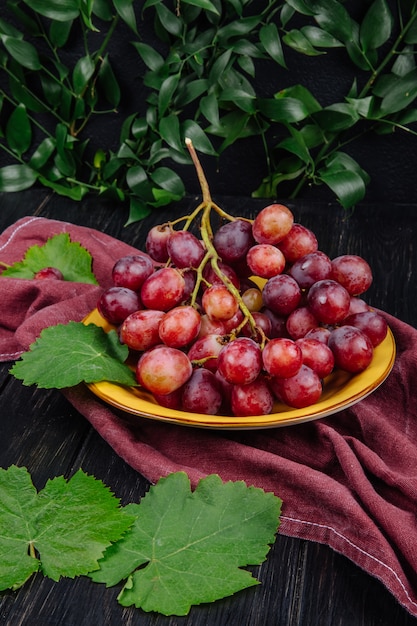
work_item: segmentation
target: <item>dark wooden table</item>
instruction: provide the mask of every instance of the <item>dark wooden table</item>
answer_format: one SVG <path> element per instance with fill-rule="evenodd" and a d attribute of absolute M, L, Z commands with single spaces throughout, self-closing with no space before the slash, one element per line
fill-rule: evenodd
<path fill-rule="evenodd" d="M 279 535 L 266 562 L 254 571 L 263 584 L 234 596 L 209 605 L 193 607 L 187 617 L 166 617 L 131 608 L 123 609 L 117 602 L 118 587 L 108 589 L 82 577 L 74 580 L 64 579 L 56 583 L 38 574 L 17 592 L 8 591 L 0 593 L 0 624 L 11 626 L 95 626 L 120 625 L 203 626 L 417 626 L 417 621 L 404 610 L 379 582 L 366 574 L 348 560 L 322 545 Z M 68 477 L 79 468 L 104 481 L 123 503 L 138 501 L 148 488 L 148 482 L 121 460 L 59 392 L 27 388 L 7 373 L 11 364 L 0 364 L 0 466 L 6 468 L 13 464 L 27 467 L 37 488 L 41 489 L 49 478 L 61 475 Z M 297 220 L 315 231 L 321 249 L 331 256 L 343 253 L 354 253 L 364 256 L 374 269 L 374 283 L 368 293 L 368 302 L 417 327 L 417 309 L 415 295 L 417 291 L 417 206 L 397 205 L 388 202 L 382 206 L 361 205 L 350 217 L 337 205 L 298 203 L 290 204 Z M 173 216 L 172 209 L 158 210 L 142 222 L 125 227 L 128 210 L 90 197 L 79 204 L 51 194 L 44 189 L 0 196 L 0 231 L 22 216 L 37 215 L 63 220 L 98 229 L 141 248 L 147 231 L 153 225 Z M 230 213 L 251 217 L 267 203 L 257 200 L 227 197 L 214 199 Z M 180 215 L 196 205 L 200 198 L 187 198 L 175 210 Z"/>

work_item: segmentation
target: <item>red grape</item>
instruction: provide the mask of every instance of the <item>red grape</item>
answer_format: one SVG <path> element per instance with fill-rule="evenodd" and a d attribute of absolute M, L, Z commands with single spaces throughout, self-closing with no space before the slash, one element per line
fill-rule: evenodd
<path fill-rule="evenodd" d="M 333 325 L 338 323 L 345 319 L 349 311 L 350 303 L 350 296 L 346 289 L 340 284 L 333 280 L 329 279 L 327 280 L 321 280 L 313 284 L 310 289 L 307 297 L 308 305 L 313 314 L 321 323 Z"/>
<path fill-rule="evenodd" d="M 162 345 L 158 345 L 143 353 L 138 362 L 136 368 L 136 376 L 139 384 L 152 393 L 164 395 L 169 394 L 173 392 L 180 387 L 191 377 L 193 369 L 192 365 L 187 355 L 179 349 Z"/>
<path fill-rule="evenodd" d="M 388 330 L 388 325 L 384 317 L 375 311 L 367 310 L 369 311 L 360 312 L 350 315 L 344 320 L 343 324 L 348 324 L 356 327 L 363 331 L 370 339 L 374 347 L 380 344 L 386 337 Z"/>
<path fill-rule="evenodd" d="M 321 380 L 317 373 L 307 366 L 303 364 L 299 370 L 294 376 L 286 378 L 275 378 L 270 382 L 272 390 L 280 400 L 289 406 L 299 409 L 315 404 L 319 399 L 322 393 L 322 385 Z"/>
<path fill-rule="evenodd" d="M 345 325 L 334 329 L 330 334 L 328 344 L 334 355 L 336 367 L 351 373 L 357 373 L 366 369 L 372 360 L 373 354 L 373 349 L 372 342 L 366 334 L 358 328 L 350 325 Z"/>
<path fill-rule="evenodd" d="M 217 371 L 217 357 L 224 345 L 224 341 L 221 335 L 213 333 L 214 334 L 208 334 L 197 339 L 188 350 L 188 358 L 193 362 L 197 361 L 204 367 L 213 371 Z"/>
<path fill-rule="evenodd" d="M 260 375 L 262 364 L 262 353 L 258 344 L 250 338 L 242 337 L 238 337 L 223 347 L 218 356 L 218 369 L 220 374 L 229 382 L 235 384 L 246 384 L 254 381 Z"/>
<path fill-rule="evenodd" d="M 211 319 L 220 320 L 222 321 L 231 319 L 237 313 L 239 305 L 235 297 L 224 284 L 215 284 L 204 291 L 202 298 L 202 306 L 204 311 Z"/>
<path fill-rule="evenodd" d="M 192 375 L 184 385 L 182 389 L 182 408 L 186 411 L 204 414 L 216 415 L 218 412 L 223 402 L 220 385 L 214 374 L 207 369 L 202 368 L 198 368 L 193 371 Z"/>
<path fill-rule="evenodd" d="M 298 223 L 294 223 L 288 234 L 277 244 L 278 248 L 282 251 L 288 263 L 292 264 L 300 258 L 312 252 L 317 251 L 318 247 L 317 239 L 315 235 L 312 231 Z"/>
<path fill-rule="evenodd" d="M 63 280 L 65 279 L 61 271 L 57 268 L 48 266 L 48 267 L 43 268 L 38 271 L 34 274 L 34 279 L 40 280 L 44 279 Z"/>
<path fill-rule="evenodd" d="M 332 264 L 330 259 L 326 254 L 318 250 L 302 257 L 295 262 L 290 268 L 289 273 L 297 282 L 302 289 L 308 289 L 316 282 L 330 277 L 332 270 Z"/>
<path fill-rule="evenodd" d="M 123 321 L 119 331 L 119 335 L 121 342 L 125 344 L 133 350 L 140 351 L 144 351 L 160 343 L 159 328 L 160 323 L 165 314 L 164 312 L 150 309 L 144 309 L 132 313 Z"/>
<path fill-rule="evenodd" d="M 317 339 L 304 337 L 296 341 L 297 345 L 301 348 L 303 364 L 308 366 L 317 373 L 320 378 L 324 378 L 330 374 L 334 368 L 334 356 L 332 351 L 328 346 L 328 345 Z"/>
<path fill-rule="evenodd" d="M 143 305 L 147 308 L 166 311 L 181 303 L 184 297 L 185 285 L 185 280 L 179 271 L 171 267 L 167 267 L 156 270 L 151 276 L 146 279 L 141 288 L 140 293 Z"/>
<path fill-rule="evenodd" d="M 286 328 L 290 337 L 295 340 L 305 336 L 310 331 L 318 326 L 318 321 L 311 311 L 308 307 L 303 306 L 298 308 L 291 312 L 287 319 Z"/>
<path fill-rule="evenodd" d="M 181 305 L 173 308 L 164 314 L 159 325 L 159 335 L 162 342 L 170 347 L 181 348 L 187 346 L 193 342 L 197 337 L 199 333 L 201 324 L 201 318 L 199 313 L 194 307 L 187 305 Z"/>
<path fill-rule="evenodd" d="M 273 377 L 290 377 L 296 374 L 302 365 L 302 352 L 300 348 L 292 339 L 284 338 L 275 338 L 266 343 L 262 353 L 262 359 L 265 370 Z"/>
<path fill-rule="evenodd" d="M 276 244 L 282 240 L 290 231 L 294 222 L 294 218 L 292 213 L 286 206 L 279 204 L 271 204 L 260 211 L 255 218 L 252 225 L 252 231 L 254 239 L 258 243 Z"/>
<path fill-rule="evenodd" d="M 164 263 L 168 260 L 169 256 L 167 249 L 167 243 L 173 229 L 167 224 L 155 226 L 148 231 L 145 244 L 146 250 L 150 257 L 157 262 Z"/>
<path fill-rule="evenodd" d="M 122 287 L 116 287 L 115 286 L 107 289 L 102 293 L 97 303 L 97 308 L 102 317 L 112 324 L 117 325 L 121 324 L 130 314 L 142 308 L 139 295 L 135 291 Z"/>
<path fill-rule="evenodd" d="M 150 257 L 144 254 L 130 255 L 120 258 L 113 267 L 112 272 L 112 281 L 115 286 L 124 287 L 137 291 L 139 290 L 146 278 L 152 274 L 154 270 L 154 265 Z"/>
<path fill-rule="evenodd" d="M 277 247 L 270 244 L 258 244 L 252 247 L 251 247 L 247 254 L 247 263 L 251 271 L 257 276 L 264 278 L 270 278 L 279 274 L 281 274 L 285 267 L 286 263 L 284 255 Z"/>
<path fill-rule="evenodd" d="M 265 307 L 281 315 L 289 315 L 299 304 L 302 295 L 301 290 L 294 278 L 285 274 L 282 274 L 271 278 L 266 282 L 262 294 Z"/>
<path fill-rule="evenodd" d="M 368 289 L 372 283 L 373 278 L 371 269 L 368 263 L 362 257 L 355 255 L 342 255 L 332 260 L 332 278 L 342 284 L 352 296 L 360 295 Z"/>
<path fill-rule="evenodd" d="M 241 219 L 237 219 L 221 226 L 216 232 L 213 239 L 213 244 L 218 254 L 225 263 L 235 263 L 244 258 L 247 252 L 254 242 L 252 231 L 252 226 L 251 222 Z"/>
<path fill-rule="evenodd" d="M 233 385 L 231 391 L 231 410 L 234 416 L 243 416 L 266 415 L 271 413 L 274 402 L 274 397 L 267 383 L 261 375 L 253 382 L 243 385 Z"/>
<path fill-rule="evenodd" d="M 182 230 L 172 232 L 167 241 L 167 251 L 173 264 L 179 268 L 197 268 L 203 260 L 205 253 L 205 251 L 201 241 L 191 232 Z"/>

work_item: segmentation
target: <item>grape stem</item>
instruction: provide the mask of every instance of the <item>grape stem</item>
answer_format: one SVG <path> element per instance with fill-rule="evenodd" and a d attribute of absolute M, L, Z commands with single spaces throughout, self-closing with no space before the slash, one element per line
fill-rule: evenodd
<path fill-rule="evenodd" d="M 195 167 L 202 192 L 203 200 L 193 212 L 186 218 L 186 222 L 183 228 L 185 231 L 200 212 L 202 212 L 200 226 L 201 236 L 206 249 L 206 253 L 200 265 L 197 269 L 197 277 L 196 284 L 191 297 L 191 303 L 194 307 L 196 301 L 200 286 L 203 279 L 203 269 L 209 261 L 214 272 L 226 286 L 231 294 L 236 298 L 244 318 L 237 328 L 230 335 L 231 341 L 248 322 L 253 335 L 261 338 L 261 347 L 264 346 L 267 339 L 265 334 L 262 329 L 258 328 L 252 314 L 244 302 L 239 291 L 230 279 L 222 271 L 219 266 L 220 258 L 213 244 L 213 236 L 211 220 L 212 209 L 221 217 L 230 221 L 234 221 L 238 219 L 222 210 L 212 199 L 207 180 L 191 139 L 186 138 L 185 142 L 190 154 Z M 254 220 L 245 220 L 251 222 Z"/>

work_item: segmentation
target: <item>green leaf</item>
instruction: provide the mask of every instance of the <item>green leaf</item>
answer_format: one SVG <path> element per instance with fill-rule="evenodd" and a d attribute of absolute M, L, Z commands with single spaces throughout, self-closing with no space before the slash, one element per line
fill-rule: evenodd
<path fill-rule="evenodd" d="M 92 265 L 92 258 L 89 252 L 77 242 L 72 242 L 68 233 L 63 232 L 53 236 L 47 240 L 45 244 L 41 246 L 37 245 L 32 246 L 27 250 L 23 260 L 15 263 L 2 272 L 1 276 L 5 276 L 32 279 L 35 273 L 44 268 L 52 266 L 60 270 L 67 281 L 80 282 L 91 284 L 97 284 L 97 281 L 91 269 Z"/>
<path fill-rule="evenodd" d="M 164 59 L 160 53 L 156 51 L 153 47 L 145 43 L 141 42 L 133 42 L 133 44 L 143 61 L 150 70 L 154 71 L 158 71 L 164 64 Z"/>
<path fill-rule="evenodd" d="M 6 126 L 6 139 L 10 148 L 20 156 L 28 150 L 31 144 L 32 138 L 32 130 L 26 108 L 23 104 L 19 104 L 14 110 L 10 116 Z"/>
<path fill-rule="evenodd" d="M 129 205 L 129 216 L 125 226 L 127 226 L 133 223 L 140 221 L 146 217 L 151 213 L 151 209 L 148 204 L 139 197 L 131 195 Z"/>
<path fill-rule="evenodd" d="M 366 185 L 369 180 L 367 173 L 348 155 L 342 152 L 336 152 L 328 161 L 325 167 L 318 172 L 319 179 L 327 185 L 335 194 L 344 208 L 347 209 L 352 207 L 364 198 L 366 190 Z"/>
<path fill-rule="evenodd" d="M 359 115 L 356 109 L 356 107 L 348 103 L 336 103 L 325 108 L 318 112 L 314 113 L 314 120 L 321 128 L 327 131 L 336 132 L 350 128 L 355 125 L 359 118 Z"/>
<path fill-rule="evenodd" d="M 119 502 L 103 483 L 79 470 L 67 481 L 61 476 L 48 481 L 44 489 L 37 492 L 26 469 L 12 466 L 7 469 L 0 469 L 0 526 L 2 530 L 0 538 L 0 589 L 18 589 L 34 573 L 39 570 L 46 576 L 56 581 L 62 576 L 73 577 L 86 574 L 97 568 L 105 549 L 125 533 L 135 519 L 120 508 Z"/>
<path fill-rule="evenodd" d="M 55 47 L 60 48 L 64 46 L 67 42 L 72 28 L 73 20 L 63 21 L 53 20 L 50 25 L 49 34 L 51 42 Z"/>
<path fill-rule="evenodd" d="M 362 47 L 365 52 L 376 49 L 383 45 L 390 37 L 394 24 L 393 16 L 386 0 L 374 0 L 366 13 L 364 18 L 360 26 L 360 40 Z"/>
<path fill-rule="evenodd" d="M 0 168 L 0 191 L 5 192 L 18 192 L 30 188 L 36 181 L 39 175 L 28 165 L 24 164 L 20 165 L 16 164 L 14 165 L 10 165 Z"/>
<path fill-rule="evenodd" d="M 107 54 L 101 63 L 98 75 L 98 84 L 105 96 L 108 102 L 115 108 L 119 105 L 121 97 L 121 90 L 109 60 L 109 56 Z"/>
<path fill-rule="evenodd" d="M 30 43 L 20 39 L 5 35 L 1 35 L 1 39 L 6 49 L 12 57 L 14 59 L 22 66 L 31 70 L 39 70 L 41 66 L 40 60 L 36 48 Z"/>
<path fill-rule="evenodd" d="M 284 92 L 273 99 L 260 99 L 258 103 L 260 111 L 270 119 L 276 122 L 280 122 L 286 124 L 302 121 L 310 114 L 307 106 L 303 102 L 296 98 L 290 97 L 286 97 Z"/>
<path fill-rule="evenodd" d="M 173 96 L 178 86 L 180 78 L 180 74 L 174 74 L 167 77 L 163 82 L 159 91 L 158 98 L 158 108 L 160 117 L 162 117 L 172 102 Z"/>
<path fill-rule="evenodd" d="M 150 176 L 153 182 L 163 189 L 169 192 L 173 197 L 177 197 L 178 200 L 184 195 L 185 191 L 183 182 L 177 173 L 171 169 L 166 167 L 159 167 L 152 172 Z"/>
<path fill-rule="evenodd" d="M 328 48 L 343 47 L 343 43 L 324 30 L 320 28 L 313 25 L 305 25 L 300 30 L 302 33 L 314 47 L 323 47 Z"/>
<path fill-rule="evenodd" d="M 381 114 L 383 116 L 401 111 L 410 105 L 414 101 L 417 96 L 417 70 L 414 69 L 395 81 L 395 89 L 387 93 L 383 99 L 380 106 Z"/>
<path fill-rule="evenodd" d="M 188 119 L 184 121 L 182 125 L 183 137 L 188 137 L 191 139 L 196 150 L 201 152 L 204 154 L 208 154 L 214 156 L 217 154 L 212 144 L 207 135 L 200 125 L 193 120 Z"/>
<path fill-rule="evenodd" d="M 259 34 L 260 40 L 266 51 L 272 59 L 276 61 L 280 65 L 286 69 L 286 65 L 281 42 L 277 26 L 273 23 L 265 25 L 260 29 Z"/>
<path fill-rule="evenodd" d="M 56 0 L 52 2 L 49 0 L 24 0 L 25 4 L 37 13 L 53 20 L 62 21 L 66 21 L 74 19 L 79 16 L 79 0 Z"/>
<path fill-rule="evenodd" d="M 38 179 L 40 183 L 44 186 L 52 189 L 59 195 L 70 198 L 76 201 L 80 201 L 89 191 L 88 187 L 81 184 L 74 186 L 66 185 L 50 180 L 44 176 L 39 176 Z"/>
<path fill-rule="evenodd" d="M 95 65 L 93 59 L 88 54 L 87 56 L 80 58 L 77 62 L 74 68 L 73 75 L 73 83 L 74 89 L 77 94 L 81 94 L 85 88 L 93 74 L 95 69 Z"/>
<path fill-rule="evenodd" d="M 179 151 L 183 150 L 183 145 L 182 140 L 180 134 L 180 125 L 179 121 L 178 116 L 173 114 L 162 118 L 160 122 L 159 129 L 161 136 L 166 143 L 170 146 Z"/>
<path fill-rule="evenodd" d="M 205 118 L 212 124 L 217 125 L 219 122 L 219 105 L 218 100 L 214 93 L 211 93 L 201 98 L 200 103 L 200 109 Z"/>
<path fill-rule="evenodd" d="M 244 567 L 259 564 L 265 560 L 278 528 L 281 502 L 275 495 L 254 487 L 248 487 L 243 481 L 223 483 L 218 475 L 210 475 L 200 481 L 193 493 L 186 473 L 177 472 L 159 480 L 141 501 L 140 505 L 127 505 L 126 510 L 137 515 L 136 521 L 129 532 L 119 541 L 108 549 L 100 563 L 100 570 L 89 574 L 93 580 L 111 586 L 126 581 L 118 598 L 121 605 L 141 607 L 145 611 L 156 611 L 165 615 L 187 615 L 192 605 L 214 601 L 259 583 Z"/>
<path fill-rule="evenodd" d="M 315 20 L 321 28 L 340 41 L 346 42 L 352 39 L 353 34 L 355 27 L 355 22 L 350 16 L 343 4 L 337 0 L 315 0 L 312 4 Z"/>
<path fill-rule="evenodd" d="M 55 142 L 52 138 L 48 138 L 48 137 L 41 141 L 41 142 L 33 153 L 31 157 L 29 162 L 29 166 L 35 170 L 41 169 L 47 162 L 54 152 L 56 146 Z"/>
<path fill-rule="evenodd" d="M 200 8 L 207 11 L 210 11 L 218 15 L 220 14 L 218 8 L 209 0 L 182 0 L 185 4 L 189 4 Z"/>
<path fill-rule="evenodd" d="M 298 52 L 308 56 L 316 56 L 324 54 L 325 52 L 315 49 L 311 42 L 301 30 L 293 29 L 283 36 L 284 43 L 290 47 Z"/>
<path fill-rule="evenodd" d="M 81 322 L 71 322 L 45 328 L 39 337 L 13 366 L 9 372 L 28 386 L 35 384 L 40 388 L 49 389 L 53 388 L 60 389 L 77 385 L 82 382 L 89 383 L 103 381 L 107 381 L 129 386 L 137 385 L 134 374 L 124 362 L 128 355 L 128 348 L 120 343 L 117 332 L 113 330 L 107 333 L 101 328 L 93 324 L 85 325 Z"/>
<path fill-rule="evenodd" d="M 134 9 L 133 4 L 133 0 L 113 0 L 114 7 L 115 7 L 118 14 L 122 19 L 129 27 L 133 32 L 137 34 L 137 29 L 136 18 Z"/>

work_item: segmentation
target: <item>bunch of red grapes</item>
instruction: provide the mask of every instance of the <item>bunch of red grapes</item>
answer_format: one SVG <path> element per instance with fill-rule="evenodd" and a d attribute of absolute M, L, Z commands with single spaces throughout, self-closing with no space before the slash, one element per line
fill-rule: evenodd
<path fill-rule="evenodd" d="M 387 322 L 381 314 L 371 310 L 361 296 L 372 284 L 372 272 L 367 262 L 360 256 L 347 254 L 331 259 L 318 248 L 317 238 L 311 230 L 296 222 L 292 213 L 285 205 L 272 204 L 261 210 L 253 220 L 232 217 L 213 205 L 222 220 L 216 231 L 211 231 L 210 207 L 203 204 L 190 216 L 152 228 L 147 235 L 146 252 L 121 258 L 112 270 L 113 286 L 102 293 L 97 306 L 101 315 L 118 329 L 120 341 L 136 356 L 136 376 L 138 383 L 152 394 L 157 402 L 167 407 L 204 414 L 225 414 L 237 416 L 265 415 L 271 413 L 277 400 L 295 409 L 315 404 L 321 396 L 325 379 L 337 368 L 354 374 L 365 370 L 372 361 L 374 348 L 383 341 L 388 331 Z M 190 231 L 191 222 L 202 211 L 199 236 Z"/>

